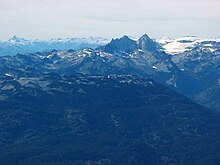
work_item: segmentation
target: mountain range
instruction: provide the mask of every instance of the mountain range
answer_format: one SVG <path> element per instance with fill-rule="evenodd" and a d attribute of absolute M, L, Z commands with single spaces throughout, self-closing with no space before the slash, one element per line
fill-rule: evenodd
<path fill-rule="evenodd" d="M 191 98 L 197 102 L 210 108 L 219 110 L 220 104 L 218 100 L 219 96 L 219 86 L 220 76 L 219 72 L 220 54 L 220 43 L 217 39 L 210 41 L 206 41 L 196 40 L 195 37 L 188 37 L 184 39 L 173 41 L 163 39 L 159 42 L 152 39 L 148 35 L 144 35 L 137 40 L 130 39 L 128 36 L 124 36 L 118 39 L 114 39 L 110 42 L 104 45 L 99 46 L 95 48 L 85 48 L 77 50 L 70 49 L 68 50 L 57 50 L 36 52 L 27 54 L 18 54 L 15 56 L 6 56 L 0 57 L 0 74 L 4 75 L 7 74 L 14 76 L 22 74 L 31 76 L 41 73 L 56 72 L 69 75 L 77 73 L 92 75 L 95 74 L 99 75 L 116 74 L 134 74 L 151 78 L 160 83 L 168 86 L 180 93 Z M 177 54 L 168 54 L 166 48 L 166 44 L 173 44 L 173 42 L 179 42 L 179 44 L 188 44 L 187 50 L 185 50 Z M 211 89 L 214 92 L 210 92 Z M 190 43 L 191 49 L 189 46 Z"/>
<path fill-rule="evenodd" d="M 29 53 L 41 51 L 51 51 L 55 49 L 58 50 L 66 50 L 70 49 L 77 50 L 85 48 L 94 48 L 102 46 L 107 44 L 111 41 L 109 38 L 97 37 L 93 37 L 71 38 L 55 38 L 47 40 L 38 40 L 40 39 L 30 40 L 16 36 L 16 35 L 6 41 L 0 41 L 0 56 L 11 55 L 15 55 L 18 53 Z M 220 42 L 220 38 L 217 37 L 203 38 L 198 37 L 194 36 L 187 36 L 185 37 L 174 39 L 172 39 L 168 37 L 163 37 L 159 39 L 152 39 L 156 42 L 163 48 L 166 53 L 174 55 L 176 54 L 183 53 L 183 52 L 188 50 L 189 52 L 194 47 L 197 45 L 203 45 L 203 47 L 207 48 L 211 51 L 215 51 L 215 47 L 211 44 L 208 43 L 218 43 Z M 154 42 L 151 42 L 146 44 L 149 46 L 150 44 L 153 50 L 155 47 Z M 132 40 L 137 42 L 137 37 L 132 37 Z M 143 35 L 145 39 L 150 37 L 145 34 L 146 35 Z M 150 41 L 149 39 L 146 41 Z M 140 48 L 140 43 L 139 46 Z"/>
<path fill-rule="evenodd" d="M 61 38 L 59 44 L 63 47 L 50 46 L 46 46 L 42 49 L 36 50 L 30 49 L 31 53 L 23 53 L 18 50 L 29 51 L 24 45 L 30 45 L 29 41 L 15 37 L 8 41 L 13 48 L 20 42 L 19 49 L 12 49 L 14 53 L 0 56 L 0 164 L 4 165 L 13 164 L 21 165 L 26 164 L 54 164 L 60 165 L 64 164 L 101 165 L 187 165 L 218 165 L 220 161 L 220 74 L 220 44 L 218 39 L 201 40 L 193 36 L 175 40 L 164 38 L 157 40 L 152 39 L 146 34 L 137 39 L 132 39 L 126 35 L 121 38 L 113 39 L 108 42 L 104 39 L 95 39 L 90 42 L 83 40 L 84 43 L 70 39 L 65 43 Z M 71 40 L 71 45 L 66 44 Z"/>
<path fill-rule="evenodd" d="M 28 53 L 40 51 L 50 51 L 54 49 L 63 50 L 73 49 L 74 50 L 90 47 L 90 48 L 94 48 L 101 45 L 105 44 L 110 40 L 101 37 L 75 38 L 67 38 L 63 39 L 61 38 L 51 39 L 46 41 L 40 40 L 29 40 L 16 36 L 11 37 L 8 41 L 0 41 L 0 56 L 9 55 L 15 55 L 18 53 Z"/>

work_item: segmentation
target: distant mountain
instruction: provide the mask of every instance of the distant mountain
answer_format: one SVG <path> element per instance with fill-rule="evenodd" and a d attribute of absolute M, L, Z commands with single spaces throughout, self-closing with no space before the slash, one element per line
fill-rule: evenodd
<path fill-rule="evenodd" d="M 61 50 L 66 50 L 71 49 L 76 50 L 89 47 L 91 48 L 95 48 L 105 44 L 108 42 L 108 39 L 103 38 L 99 37 L 79 38 L 69 38 L 63 39 L 59 38 L 55 39 L 52 39 L 48 41 L 34 40 L 27 40 L 23 38 L 20 38 L 16 36 L 13 36 L 12 38 L 5 42 L 0 42 L 0 56 L 9 55 L 14 55 L 18 53 L 23 53 L 21 54 L 42 51 L 50 51 L 54 49 Z"/>
<path fill-rule="evenodd" d="M 152 80 L 141 77 L 128 75 L 85 76 L 81 75 L 63 76 L 53 73 L 29 77 L 28 76 L 14 77 L 8 75 L 0 76 L 0 119 L 1 123 L 0 132 L 0 159 L 1 165 L 15 164 L 20 165 L 27 164 L 31 165 L 40 164 L 74 164 L 125 165 L 129 164 L 134 165 L 141 165 L 145 164 L 154 165 L 172 164 L 175 165 L 217 165 L 220 160 L 219 144 L 220 134 L 219 130 L 220 124 L 220 114 L 216 112 L 208 110 L 194 103 L 185 97 L 164 86 L 156 83 Z"/>
<path fill-rule="evenodd" d="M 140 38 L 136 41 L 132 39 L 127 36 L 126 35 L 121 38 L 117 39 L 111 39 L 113 40 L 109 43 L 105 45 L 98 49 L 100 49 L 104 51 L 113 54 L 123 53 L 126 54 L 126 53 L 129 54 L 138 49 L 140 49 L 143 51 L 151 51 L 153 52 L 159 50 L 160 46 L 160 45 L 150 38 L 149 37 L 146 33 L 145 35 L 141 36 L 141 38 Z"/>
<path fill-rule="evenodd" d="M 28 54 L 19 54 L 15 56 L 10 56 L 0 57 L 0 74 L 4 75 L 9 74 L 15 76 L 36 75 L 40 73 L 47 73 L 54 72 L 62 74 L 71 75 L 77 73 L 92 75 L 125 74 L 136 74 L 142 76 L 153 78 L 156 81 L 176 89 L 176 90 L 190 95 L 190 93 L 196 90 L 196 87 L 193 87 L 188 91 L 189 86 L 195 84 L 196 80 L 192 77 L 189 76 L 182 71 L 174 64 L 169 56 L 163 52 L 159 50 L 151 51 L 142 50 L 137 48 L 132 51 L 128 53 L 118 47 L 116 52 L 114 48 L 114 54 L 108 53 L 106 51 L 90 49 L 84 49 L 76 51 L 68 50 L 70 51 L 62 51 L 40 52 Z M 124 41 L 124 36 L 123 39 L 118 39 L 119 42 Z M 113 43 L 116 41 L 112 41 L 111 43 L 106 46 L 107 47 Z M 130 42 L 124 42 L 129 45 L 130 45 Z M 126 48 L 126 44 L 122 47 Z"/>
<path fill-rule="evenodd" d="M 127 54 L 125 53 L 130 53 L 137 49 L 137 45 L 136 41 L 135 41 L 131 39 L 127 36 L 126 35 L 121 38 L 117 39 L 112 39 L 112 41 L 101 48 L 104 52 L 110 53 L 112 54 L 123 53 Z"/>
<path fill-rule="evenodd" d="M 202 45 L 205 48 L 210 50 L 211 51 L 215 51 L 215 47 L 211 44 L 214 43 L 218 43 L 220 42 L 220 38 L 205 38 L 207 39 L 197 37 L 195 36 L 186 36 L 188 37 L 184 37 L 176 39 L 171 39 L 167 37 L 163 37 L 156 41 L 162 46 L 166 53 L 171 54 L 177 54 L 182 53 L 186 51 L 191 51 L 194 47 L 198 45 Z"/>
<path fill-rule="evenodd" d="M 145 34 L 138 39 L 132 39 L 127 36 L 123 36 L 122 38 L 112 39 L 109 43 L 99 46 L 95 49 L 90 48 L 86 48 L 78 50 L 55 50 L 42 52 L 38 52 L 26 54 L 19 54 L 15 56 L 8 56 L 0 57 L 0 75 L 25 76 L 34 76 L 47 73 L 55 72 L 60 74 L 71 75 L 78 73 L 92 75 L 125 74 L 134 74 L 154 79 L 155 81 L 170 87 L 184 95 L 194 99 L 197 102 L 214 109 L 220 110 L 218 102 L 220 97 L 216 91 L 219 86 L 217 82 L 220 80 L 220 54 L 220 42 L 216 39 L 199 39 L 193 36 L 172 40 L 168 38 L 162 38 L 158 43 Z M 50 41 L 53 43 L 65 43 L 74 42 L 74 39 L 68 39 L 64 42 L 63 38 Z M 28 41 L 14 37 L 10 42 L 26 43 L 30 42 Z M 175 50 L 169 45 L 177 45 L 176 49 L 179 51 L 172 54 L 166 53 L 170 47 L 170 50 Z M 208 89 L 212 89 L 215 94 L 211 94 Z M 83 39 L 78 39 L 77 42 L 83 42 Z M 94 43 L 92 39 L 90 43 Z"/>
<path fill-rule="evenodd" d="M 23 45 L 28 43 L 31 41 L 25 40 L 27 39 L 16 37 L 18 36 L 14 36 L 8 40 L 7 43 L 10 44 L 19 44 Z"/>

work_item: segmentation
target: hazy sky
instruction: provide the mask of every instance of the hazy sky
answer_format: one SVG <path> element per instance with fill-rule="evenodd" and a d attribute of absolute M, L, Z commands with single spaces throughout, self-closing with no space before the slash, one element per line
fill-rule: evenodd
<path fill-rule="evenodd" d="M 139 36 L 145 33 L 149 34 L 152 38 L 158 38 L 164 36 L 176 37 L 190 35 L 197 35 L 202 37 L 211 36 L 220 36 L 220 0 L 0 0 L 0 40 L 6 40 L 14 35 L 17 35 L 29 39 L 44 39 L 60 37 L 83 37 L 92 36 L 117 37 L 126 34 L 130 36 Z"/>

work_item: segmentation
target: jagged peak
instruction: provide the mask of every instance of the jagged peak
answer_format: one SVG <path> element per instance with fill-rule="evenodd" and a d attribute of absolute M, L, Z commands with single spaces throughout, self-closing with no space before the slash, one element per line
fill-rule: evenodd
<path fill-rule="evenodd" d="M 151 39 L 150 40 L 152 39 L 146 34 L 145 34 L 141 36 L 139 40 L 142 39 L 147 40 Z"/>
<path fill-rule="evenodd" d="M 124 36 L 120 38 L 112 39 L 111 42 L 114 41 L 133 41 L 129 36 L 125 35 Z"/>
<path fill-rule="evenodd" d="M 131 39 L 126 35 L 125 35 L 120 39 Z"/>
<path fill-rule="evenodd" d="M 148 51 L 153 51 L 157 50 L 157 44 L 146 34 L 145 34 L 139 38 L 138 43 L 138 48 L 139 48 L 145 51 L 147 50 Z"/>
<path fill-rule="evenodd" d="M 106 45 L 103 50 L 108 53 L 114 53 L 119 51 L 120 52 L 124 52 L 129 53 L 136 49 L 137 48 L 137 44 L 136 41 L 135 41 L 131 39 L 126 35 L 123 36 L 123 37 L 115 39 L 112 39 L 111 42 Z"/>

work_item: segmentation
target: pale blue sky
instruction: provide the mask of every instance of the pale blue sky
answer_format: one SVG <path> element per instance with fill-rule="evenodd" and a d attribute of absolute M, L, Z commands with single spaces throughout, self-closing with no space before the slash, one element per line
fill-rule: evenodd
<path fill-rule="evenodd" d="M 45 39 L 61 37 L 83 37 L 92 36 L 117 37 L 126 34 L 130 36 L 139 36 L 145 33 L 149 34 L 152 38 L 159 38 L 163 36 L 177 37 L 189 35 L 197 35 L 203 37 L 216 36 L 220 36 L 219 27 L 220 29 L 220 0 L 0 0 L 0 40 L 6 40 L 12 36 L 15 35 L 29 39 Z"/>

